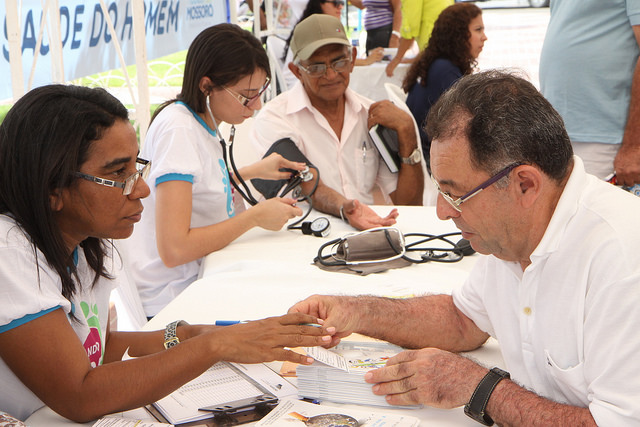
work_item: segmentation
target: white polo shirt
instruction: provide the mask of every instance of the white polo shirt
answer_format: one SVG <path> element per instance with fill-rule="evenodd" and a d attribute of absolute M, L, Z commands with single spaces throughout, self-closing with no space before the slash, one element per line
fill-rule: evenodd
<path fill-rule="evenodd" d="M 483 256 L 476 265 L 464 287 L 453 291 L 454 304 L 483 330 L 499 341 L 506 367 L 515 381 L 543 396 L 556 401 L 589 408 L 599 426 L 640 426 L 640 379 L 637 360 L 640 350 L 640 252 L 640 198 L 585 173 L 582 161 L 574 155 L 575 165 L 543 238 L 531 256 L 532 263 L 523 272 L 518 263 L 502 261 L 492 256 Z"/>
<path fill-rule="evenodd" d="M 397 175 L 390 172 L 374 146 L 368 134 L 367 120 L 369 106 L 374 102 L 349 89 L 346 90 L 345 114 L 342 135 L 338 138 L 325 117 L 313 107 L 301 83 L 297 82 L 294 87 L 267 103 L 254 120 L 254 125 L 251 136 L 257 151 L 261 156 L 279 139 L 290 138 L 302 152 L 320 171 L 320 177 L 326 185 L 349 199 L 357 199 L 367 204 L 372 204 L 374 190 L 379 187 L 386 198 L 387 203 L 391 203 L 388 195 L 397 189 Z"/>
<path fill-rule="evenodd" d="M 166 181 L 184 181 L 192 184 L 191 228 L 203 227 L 221 222 L 235 215 L 232 189 L 220 142 L 215 134 L 198 115 L 184 104 L 177 102 L 168 106 L 155 118 L 148 131 L 145 144 L 140 156 L 153 162 L 147 182 L 150 188 L 150 196 L 142 200 L 144 212 L 131 237 L 123 241 L 127 251 L 130 270 L 135 281 L 147 316 L 154 316 L 197 278 L 202 258 L 172 268 L 166 267 L 158 252 L 156 236 L 156 207 L 157 186 Z"/>
<path fill-rule="evenodd" d="M 112 257 L 110 245 L 106 244 L 105 268 L 114 280 L 100 277 L 94 286 L 93 282 L 95 275 L 88 265 L 82 249 L 78 246 L 73 254 L 78 273 L 77 290 L 70 301 L 62 295 L 62 283 L 59 275 L 47 262 L 43 253 L 39 250 L 35 254 L 29 237 L 12 218 L 6 215 L 0 215 L 0 298 L 2 305 L 0 312 L 0 334 L 22 325 L 58 309 L 62 309 L 78 338 L 78 343 L 84 347 L 91 367 L 102 365 L 105 351 L 106 333 L 109 316 L 109 299 L 111 291 L 125 278 L 122 273 L 122 266 L 118 256 Z M 0 357 L 0 409 L 6 411 L 23 421 L 44 404 L 13 372 Z M 44 354 L 33 354 L 33 363 L 48 356 Z"/>

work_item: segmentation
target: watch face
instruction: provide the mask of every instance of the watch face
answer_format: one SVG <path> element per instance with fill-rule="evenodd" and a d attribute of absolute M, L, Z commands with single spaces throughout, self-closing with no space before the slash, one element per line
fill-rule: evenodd
<path fill-rule="evenodd" d="M 315 232 L 322 232 L 328 228 L 330 224 L 328 219 L 324 217 L 320 217 L 311 222 L 310 229 Z"/>

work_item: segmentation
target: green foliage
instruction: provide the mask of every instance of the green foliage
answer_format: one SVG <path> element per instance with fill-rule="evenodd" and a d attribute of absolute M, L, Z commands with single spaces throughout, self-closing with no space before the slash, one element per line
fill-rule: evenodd
<path fill-rule="evenodd" d="M 4 119 L 4 118 L 11 107 L 13 105 L 0 105 L 0 122 L 1 124 Z"/>

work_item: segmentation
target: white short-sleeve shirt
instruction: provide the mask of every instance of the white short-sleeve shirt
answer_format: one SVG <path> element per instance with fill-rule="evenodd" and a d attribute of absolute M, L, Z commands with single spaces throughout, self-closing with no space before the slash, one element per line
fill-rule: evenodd
<path fill-rule="evenodd" d="M 131 273 L 138 288 L 145 312 L 149 317 L 156 314 L 198 277 L 201 259 L 171 268 L 165 266 L 158 253 L 155 224 L 157 186 L 164 182 L 174 180 L 186 181 L 192 183 L 192 210 L 190 226 L 194 228 L 206 226 L 224 221 L 235 214 L 232 189 L 220 142 L 214 133 L 198 115 L 184 104 L 178 102 L 168 106 L 155 118 L 150 127 L 140 156 L 152 162 L 148 183 L 151 195 L 143 200 L 144 212 L 131 237 L 125 241 Z"/>
<path fill-rule="evenodd" d="M 345 93 L 346 98 L 343 129 L 339 138 L 335 133 L 326 118 L 312 105 L 301 83 L 297 82 L 291 89 L 281 94 L 266 104 L 255 119 L 251 135 L 257 151 L 261 156 L 279 139 L 290 138 L 307 158 L 319 169 L 321 179 L 326 185 L 349 199 L 357 199 L 367 204 L 374 203 L 373 193 L 379 187 L 386 198 L 387 203 L 391 203 L 388 195 L 397 189 L 397 175 L 390 172 L 374 146 L 368 133 L 367 119 L 369 106 L 374 102 L 349 89 Z"/>
<path fill-rule="evenodd" d="M 453 291 L 455 305 L 478 326 L 499 341 L 504 360 L 515 381 L 552 400 L 590 409 L 598 426 L 640 425 L 640 379 L 637 360 L 640 349 L 640 335 L 637 331 L 640 319 L 640 198 L 585 173 L 581 160 L 574 156 L 575 165 L 543 238 L 531 256 L 531 263 L 523 272 L 518 263 L 502 261 L 492 256 L 482 256 L 464 286 Z"/>
<path fill-rule="evenodd" d="M 122 267 L 119 260 L 110 257 L 105 260 L 105 269 L 117 279 L 111 280 L 100 278 L 97 284 L 93 286 L 94 273 L 88 266 L 82 249 L 76 249 L 77 270 L 81 283 L 71 302 L 62 295 L 62 286 L 60 277 L 48 264 L 43 253 L 37 250 L 37 258 L 30 240 L 12 218 L 0 214 L 0 299 L 2 306 L 0 313 L 0 334 L 13 329 L 57 309 L 62 309 L 69 317 L 69 322 L 87 353 L 91 366 L 95 367 L 102 364 L 109 312 L 109 298 L 111 291 L 116 285 Z M 13 373 L 0 358 L 0 408 L 23 420 L 44 405 Z M 37 363 L 38 358 L 48 356 L 40 354 L 33 354 L 33 363 Z"/>

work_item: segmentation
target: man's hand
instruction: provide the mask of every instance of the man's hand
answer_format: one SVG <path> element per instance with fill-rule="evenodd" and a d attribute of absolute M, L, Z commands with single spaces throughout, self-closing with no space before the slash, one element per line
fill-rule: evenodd
<path fill-rule="evenodd" d="M 334 328 L 329 330 L 333 333 L 332 340 L 328 343 L 327 347 L 331 347 L 337 345 L 340 341 L 340 339 L 349 335 L 357 330 L 357 317 L 354 312 L 356 304 L 356 297 L 350 297 L 336 296 L 314 295 L 294 305 L 288 310 L 289 314 L 296 313 L 300 313 L 312 316 L 322 320 L 324 328 Z"/>
<path fill-rule="evenodd" d="M 441 408 L 452 408 L 467 404 L 477 385 L 487 372 L 487 369 L 459 355 L 434 348 L 404 351 L 389 359 L 385 367 L 370 371 L 365 376 L 365 382 L 374 383 L 373 392 L 377 395 L 386 395 L 387 402 L 393 405 L 416 405 L 421 404 Z"/>
<path fill-rule="evenodd" d="M 411 116 L 406 112 L 388 100 L 383 100 L 372 103 L 369 109 L 368 122 L 368 127 L 370 128 L 376 124 L 380 124 L 388 128 L 396 130 L 402 129 L 404 127 L 409 128 L 413 130 L 413 122 Z"/>
<path fill-rule="evenodd" d="M 387 216 L 383 218 L 377 214 L 367 205 L 362 203 L 357 200 L 349 200 L 343 204 L 343 213 L 346 220 L 348 220 L 349 224 L 359 230 L 365 230 L 376 227 L 382 227 L 391 226 L 396 223 L 396 219 L 399 214 L 396 208 L 393 208 Z"/>
<path fill-rule="evenodd" d="M 374 103 L 370 106 L 368 120 L 368 124 L 369 128 L 377 124 L 381 125 L 394 130 L 398 133 L 401 155 L 408 157 L 413 150 L 417 147 L 417 141 L 415 128 L 413 119 L 411 115 L 388 100 L 382 100 Z"/>
<path fill-rule="evenodd" d="M 637 183 L 640 183 L 640 145 L 622 144 L 614 160 L 614 169 L 616 173 L 617 183 L 619 185 L 630 187 Z"/>

